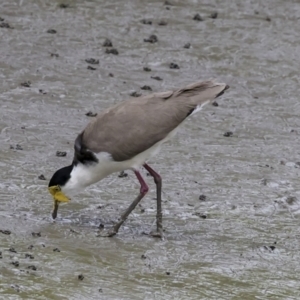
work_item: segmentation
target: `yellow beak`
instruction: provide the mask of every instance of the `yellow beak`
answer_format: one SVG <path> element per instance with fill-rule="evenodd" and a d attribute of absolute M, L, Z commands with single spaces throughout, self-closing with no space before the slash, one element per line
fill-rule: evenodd
<path fill-rule="evenodd" d="M 70 201 L 70 200 L 61 190 L 59 186 L 51 186 L 53 187 L 49 187 L 48 189 L 50 193 L 53 197 L 54 202 L 54 206 L 52 214 L 53 219 L 55 219 L 57 216 L 58 207 L 60 202 L 65 202 L 65 203 Z"/>

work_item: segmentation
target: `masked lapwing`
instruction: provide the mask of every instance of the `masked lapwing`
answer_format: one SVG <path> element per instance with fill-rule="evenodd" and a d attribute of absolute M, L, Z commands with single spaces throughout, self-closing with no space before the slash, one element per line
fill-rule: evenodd
<path fill-rule="evenodd" d="M 162 208 L 161 204 L 162 180 L 160 175 L 147 164 L 148 160 L 156 156 L 163 144 L 174 136 L 179 126 L 190 116 L 202 109 L 204 105 L 209 103 L 224 93 L 230 86 L 210 80 L 193 83 L 179 89 L 129 99 L 99 113 L 76 138 L 74 147 L 75 151 L 73 160 L 71 165 L 62 168 L 55 172 L 50 181 L 48 189 L 54 200 L 54 209 L 51 217 L 56 219 L 59 203 L 69 202 L 69 197 L 83 190 L 88 186 L 101 180 L 112 173 L 130 169 L 134 172 L 140 184 L 140 190 L 139 194 L 111 229 L 103 235 L 110 236 L 115 235 L 123 223 L 148 191 L 148 187 L 139 170 L 143 166 L 153 178 L 156 185 L 157 212 L 156 223 L 157 231 L 152 235 L 162 237 Z"/>

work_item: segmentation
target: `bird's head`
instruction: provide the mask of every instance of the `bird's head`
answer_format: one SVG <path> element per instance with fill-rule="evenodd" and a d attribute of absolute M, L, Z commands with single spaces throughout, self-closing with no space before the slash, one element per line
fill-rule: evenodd
<path fill-rule="evenodd" d="M 50 193 L 53 197 L 54 203 L 54 208 L 52 214 L 54 220 L 57 216 L 58 207 L 61 202 L 65 203 L 70 201 L 70 199 L 64 192 L 64 190 L 67 184 L 71 177 L 71 174 L 73 167 L 72 165 L 60 169 L 55 172 L 50 181 L 48 187 L 48 189 Z"/>

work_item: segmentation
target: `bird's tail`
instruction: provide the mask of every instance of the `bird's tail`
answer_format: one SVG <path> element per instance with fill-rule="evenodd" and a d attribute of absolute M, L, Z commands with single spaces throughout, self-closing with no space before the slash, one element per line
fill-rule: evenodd
<path fill-rule="evenodd" d="M 193 103 L 196 104 L 200 105 L 208 101 L 208 100 L 212 100 L 222 95 L 229 87 L 227 84 L 223 83 L 216 83 L 215 81 L 211 80 L 209 81 L 203 81 L 190 84 L 178 90 L 174 91 L 173 96 L 176 97 L 180 97 L 178 96 L 184 97 L 191 98 Z"/>

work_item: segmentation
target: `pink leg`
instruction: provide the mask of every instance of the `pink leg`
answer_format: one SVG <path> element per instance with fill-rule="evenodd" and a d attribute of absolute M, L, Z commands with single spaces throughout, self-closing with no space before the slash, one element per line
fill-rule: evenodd
<path fill-rule="evenodd" d="M 105 235 L 110 237 L 113 236 L 117 233 L 119 229 L 125 221 L 129 215 L 134 209 L 137 205 L 142 199 L 145 196 L 149 189 L 146 183 L 141 175 L 139 171 L 134 171 L 135 174 L 141 185 L 139 194 L 136 198 L 121 216 L 120 220 L 118 221 L 108 233 L 109 234 Z"/>
<path fill-rule="evenodd" d="M 144 163 L 144 167 L 154 179 L 155 185 L 156 183 L 157 199 L 157 214 L 156 218 L 157 228 L 157 232 L 152 234 L 154 236 L 158 237 L 162 237 L 162 201 L 161 197 L 162 187 L 162 180 L 161 176 L 152 169 L 149 165 L 145 164 Z"/>

